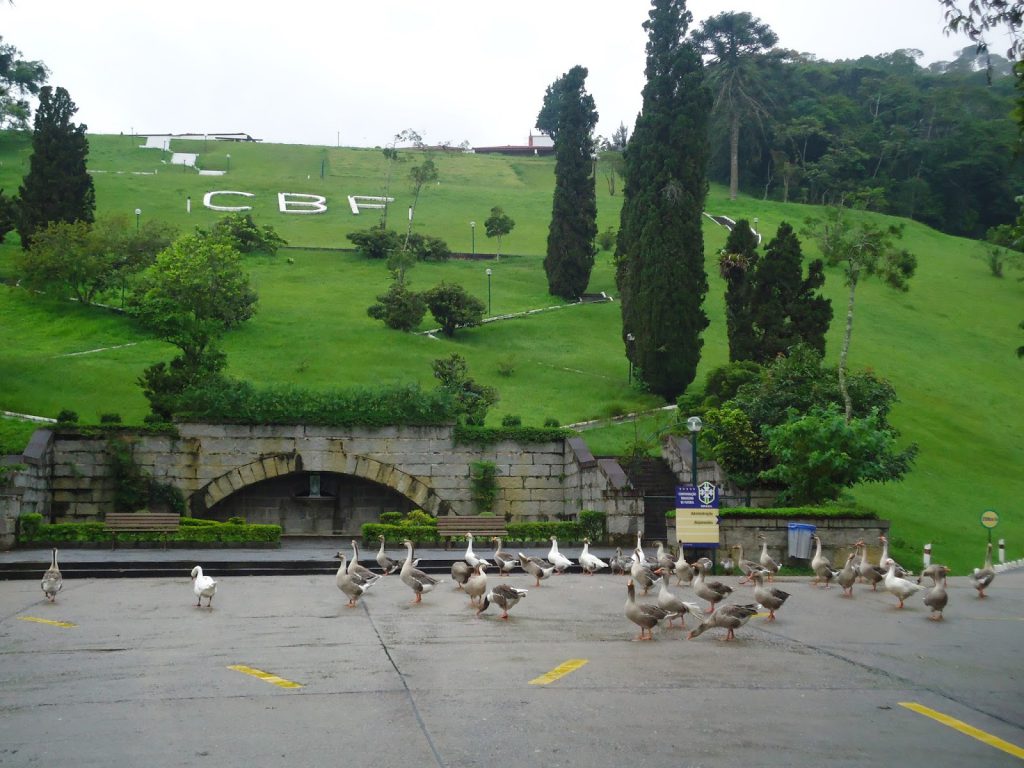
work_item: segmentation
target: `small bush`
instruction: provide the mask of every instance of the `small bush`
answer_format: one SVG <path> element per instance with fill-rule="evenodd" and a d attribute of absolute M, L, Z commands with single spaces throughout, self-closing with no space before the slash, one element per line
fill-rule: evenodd
<path fill-rule="evenodd" d="M 551 417 L 547 417 L 544 421 L 543 426 L 550 429 L 557 429 L 561 426 L 559 420 L 555 418 Z"/>
<path fill-rule="evenodd" d="M 515 374 L 515 359 L 512 357 L 508 357 L 498 362 L 497 372 L 501 377 L 509 378 Z"/>
<path fill-rule="evenodd" d="M 402 513 L 395 511 L 388 511 L 380 514 L 379 518 L 379 522 L 383 524 L 394 525 L 400 524 L 403 518 Z"/>
<path fill-rule="evenodd" d="M 585 537 L 589 538 L 594 542 L 603 541 L 605 534 L 606 515 L 602 512 L 591 510 L 583 510 L 579 513 L 578 520 L 582 532 Z"/>
<path fill-rule="evenodd" d="M 418 509 L 409 512 L 406 516 L 404 524 L 414 526 L 434 526 L 436 529 L 436 519 L 426 512 Z"/>
<path fill-rule="evenodd" d="M 116 413 L 105 413 L 100 415 L 100 424 L 122 424 L 122 418 L 120 414 Z"/>
<path fill-rule="evenodd" d="M 529 522 L 511 523 L 507 524 L 508 537 L 509 541 L 535 542 L 546 542 L 552 534 L 559 540 L 560 544 L 570 542 L 581 542 L 584 535 L 582 526 L 578 522 L 566 521 L 558 521 L 554 522 Z"/>
<path fill-rule="evenodd" d="M 79 419 L 77 412 L 67 409 L 63 409 L 58 414 L 56 418 L 59 425 L 76 424 Z"/>
<path fill-rule="evenodd" d="M 364 543 L 376 542 L 379 535 L 384 535 L 386 543 L 397 544 L 406 539 L 412 540 L 414 544 L 426 544 L 435 543 L 439 541 L 436 525 L 392 525 L 377 523 L 367 523 L 362 525 L 361 530 Z"/>
<path fill-rule="evenodd" d="M 520 416 L 511 414 L 507 414 L 502 419 L 502 427 L 520 427 L 522 424 L 522 420 Z"/>

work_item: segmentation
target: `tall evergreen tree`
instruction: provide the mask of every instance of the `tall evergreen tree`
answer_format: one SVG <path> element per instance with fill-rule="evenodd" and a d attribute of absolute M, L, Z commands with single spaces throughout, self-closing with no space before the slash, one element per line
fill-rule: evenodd
<path fill-rule="evenodd" d="M 750 309 L 751 277 L 754 272 L 759 257 L 757 251 L 759 238 L 745 218 L 736 221 L 719 256 L 719 266 L 720 274 L 726 283 L 725 295 L 727 334 L 729 346 L 730 361 L 755 360 L 757 341 L 754 330 Z"/>
<path fill-rule="evenodd" d="M 708 122 L 712 99 L 703 78 L 700 54 L 684 37 L 692 18 L 683 0 L 654 0 L 644 27 L 648 31 L 646 75 L 642 108 L 625 152 L 624 196 L 616 255 L 617 279 L 623 318 L 623 338 L 627 354 L 650 391 L 671 400 L 680 395 L 694 379 L 703 343 L 701 334 L 709 322 L 702 306 L 708 287 L 705 269 L 701 217 L 707 192 Z"/>
<path fill-rule="evenodd" d="M 585 91 L 585 81 L 588 71 L 585 67 L 576 66 L 549 87 L 539 121 L 546 110 L 553 109 L 556 116 L 554 136 L 555 152 L 555 190 L 544 265 L 551 294 L 570 300 L 579 298 L 588 286 L 596 252 L 594 241 L 597 234 L 596 217 L 597 213 L 592 134 L 598 119 L 593 97 Z"/>
<path fill-rule="evenodd" d="M 93 222 L 95 207 L 95 194 L 92 179 L 85 168 L 88 149 L 85 124 L 76 125 L 70 120 L 78 109 L 64 88 L 45 86 L 39 91 L 39 104 L 35 117 L 29 171 L 19 189 L 18 231 L 21 238 L 22 248 L 27 249 L 34 233 L 52 221 L 74 222 L 78 221 Z"/>
<path fill-rule="evenodd" d="M 803 343 L 824 355 L 825 338 L 832 316 L 831 301 L 816 292 L 824 283 L 823 263 L 819 258 L 809 265 L 807 278 L 803 278 L 802 267 L 803 259 L 799 240 L 789 223 L 781 222 L 775 237 L 767 245 L 764 257 L 760 259 L 752 276 L 749 312 L 755 331 L 757 341 L 750 359 L 763 364 L 769 363 L 779 355 L 784 355 L 796 344 Z"/>

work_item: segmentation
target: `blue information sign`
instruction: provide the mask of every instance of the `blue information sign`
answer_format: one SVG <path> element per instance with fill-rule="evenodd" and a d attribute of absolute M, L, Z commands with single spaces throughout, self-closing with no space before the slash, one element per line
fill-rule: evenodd
<path fill-rule="evenodd" d="M 711 482 L 704 482 L 696 486 L 692 485 L 682 485 L 676 487 L 676 509 L 719 509 L 719 488 Z"/>

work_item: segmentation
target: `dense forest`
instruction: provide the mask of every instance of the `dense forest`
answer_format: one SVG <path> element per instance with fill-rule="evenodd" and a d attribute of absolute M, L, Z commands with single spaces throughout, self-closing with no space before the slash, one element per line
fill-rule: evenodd
<path fill-rule="evenodd" d="M 738 143 L 738 183 L 744 193 L 777 200 L 821 204 L 856 204 L 875 211 L 912 218 L 951 234 L 980 238 L 994 225 L 1014 222 L 1021 208 L 1014 198 L 1022 188 L 1024 169 L 1018 156 L 1019 126 L 1013 113 L 1018 99 L 1010 63 L 996 55 L 980 56 L 971 45 L 955 61 L 919 66 L 920 51 L 902 50 L 879 56 L 833 62 L 818 60 L 811 55 L 771 48 L 734 62 L 716 58 L 707 63 L 709 81 L 742 85 Z M 711 130 L 710 179 L 730 183 L 730 119 L 738 101 L 723 88 L 718 93 Z"/>

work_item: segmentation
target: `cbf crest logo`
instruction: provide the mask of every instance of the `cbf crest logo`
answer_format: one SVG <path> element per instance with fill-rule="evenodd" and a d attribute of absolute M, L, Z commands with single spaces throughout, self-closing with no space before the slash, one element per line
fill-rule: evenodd
<path fill-rule="evenodd" d="M 717 487 L 710 482 L 705 481 L 698 486 L 698 497 L 701 504 L 709 507 L 715 503 L 717 494 Z"/>

